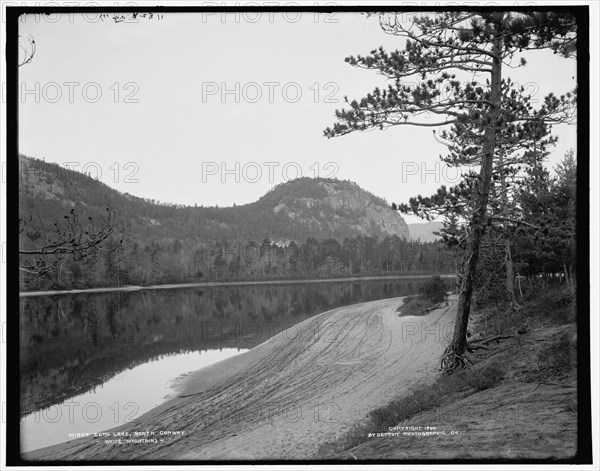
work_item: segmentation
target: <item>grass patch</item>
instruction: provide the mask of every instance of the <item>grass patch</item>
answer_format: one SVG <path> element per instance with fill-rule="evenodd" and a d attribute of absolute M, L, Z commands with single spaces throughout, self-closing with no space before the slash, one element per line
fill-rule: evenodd
<path fill-rule="evenodd" d="M 491 362 L 486 365 L 457 372 L 448 376 L 441 376 L 431 385 L 423 386 L 414 391 L 410 395 L 394 400 L 385 406 L 374 410 L 370 413 L 365 423 L 358 425 L 340 439 L 332 442 L 327 442 L 319 447 L 318 456 L 322 458 L 332 457 L 348 449 L 363 443 L 368 433 L 387 430 L 389 426 L 394 426 L 422 412 L 431 410 L 441 405 L 445 399 L 450 395 L 467 391 L 472 394 L 493 387 L 503 379 L 506 373 L 506 368 L 497 362 Z"/>
<path fill-rule="evenodd" d="M 527 382 L 541 382 L 552 381 L 573 373 L 577 371 L 577 344 L 575 336 L 567 332 L 564 332 L 547 341 L 537 352 L 529 368 L 525 368 L 521 373 L 522 379 Z"/>
<path fill-rule="evenodd" d="M 495 362 L 483 367 L 460 371 L 452 375 L 440 377 L 433 385 L 420 388 L 408 396 L 393 401 L 386 406 L 373 410 L 370 415 L 371 426 L 377 429 L 386 428 L 399 423 L 421 412 L 430 410 L 441 405 L 444 398 L 452 394 L 468 391 L 473 393 L 493 387 L 504 378 L 505 370 L 500 364 Z"/>
<path fill-rule="evenodd" d="M 537 355 L 538 364 L 541 365 L 544 370 L 548 372 L 548 376 L 558 376 L 569 372 L 576 367 L 576 361 L 577 347 L 576 342 L 569 334 L 564 333 L 556 339 L 550 344 L 540 350 Z"/>
<path fill-rule="evenodd" d="M 469 328 L 472 335 L 488 336 L 506 334 L 519 334 L 530 330 L 575 323 L 576 319 L 576 297 L 573 291 L 563 285 L 557 285 L 531 294 L 519 300 L 524 308 L 518 311 L 511 310 L 510 306 L 477 301 Z"/>
<path fill-rule="evenodd" d="M 541 320 L 547 325 L 558 325 L 575 322 L 576 318 L 576 294 L 569 289 L 563 286 L 559 286 L 554 289 L 545 290 L 536 297 L 527 303 L 527 314 L 534 319 Z"/>

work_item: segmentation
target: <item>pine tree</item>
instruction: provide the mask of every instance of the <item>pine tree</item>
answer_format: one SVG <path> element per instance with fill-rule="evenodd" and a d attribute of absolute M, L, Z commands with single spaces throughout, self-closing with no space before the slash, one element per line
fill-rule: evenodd
<path fill-rule="evenodd" d="M 406 38 L 404 49 L 388 53 L 381 46 L 366 56 L 349 57 L 345 60 L 351 65 L 377 71 L 393 82 L 384 90 L 377 88 L 359 101 L 345 99 L 351 108 L 336 111 L 337 123 L 323 131 L 328 138 L 353 132 L 407 125 L 433 127 L 458 126 L 481 136 L 479 173 L 470 180 L 473 210 L 467 222 L 468 246 L 453 338 L 442 359 L 442 369 L 446 374 L 458 367 L 466 365 L 467 329 L 474 284 L 480 249 L 488 219 L 488 205 L 491 192 L 497 139 L 503 127 L 514 123 L 515 114 L 502 108 L 503 88 L 502 67 L 513 62 L 522 50 L 547 47 L 556 36 L 571 37 L 575 24 L 565 25 L 556 18 L 501 12 L 470 13 L 466 12 L 447 12 L 437 14 L 414 17 L 410 25 L 403 24 L 401 14 L 381 15 L 380 22 L 385 33 Z M 547 116 L 569 109 L 572 100 L 568 97 L 557 98 L 552 96 L 545 100 L 544 108 L 536 118 L 540 122 Z M 421 81 L 416 84 L 402 83 L 407 78 L 417 78 Z M 486 79 L 466 81 L 467 74 L 471 77 L 486 77 Z M 431 115 L 435 116 L 433 120 L 426 119 Z"/>

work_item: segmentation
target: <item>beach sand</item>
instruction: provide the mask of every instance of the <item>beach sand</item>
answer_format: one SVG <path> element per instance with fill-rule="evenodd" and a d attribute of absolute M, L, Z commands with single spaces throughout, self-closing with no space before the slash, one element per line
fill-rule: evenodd
<path fill-rule="evenodd" d="M 313 458 L 320 444 L 340 436 L 366 417 L 370 411 L 409 391 L 414 387 L 433 382 L 439 370 L 440 358 L 452 335 L 457 301 L 451 296 L 449 305 L 420 317 L 399 317 L 396 311 L 403 298 L 395 298 L 357 304 L 331 310 L 308 319 L 247 352 L 190 374 L 180 380 L 177 386 L 179 395 L 133 421 L 110 431 L 114 433 L 129 433 L 121 439 L 153 438 L 158 443 L 105 443 L 106 438 L 84 438 L 26 453 L 22 458 L 29 460 L 303 460 Z M 154 432 L 153 436 L 134 436 L 135 432 Z"/>

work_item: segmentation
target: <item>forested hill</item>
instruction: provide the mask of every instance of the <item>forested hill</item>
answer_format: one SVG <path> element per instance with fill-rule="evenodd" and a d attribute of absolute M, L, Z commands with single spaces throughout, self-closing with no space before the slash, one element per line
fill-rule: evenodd
<path fill-rule="evenodd" d="M 83 288 L 104 286 L 139 285 L 218 280 L 296 279 L 341 276 L 370 276 L 384 274 L 450 273 L 453 268 L 452 257 L 437 245 L 411 242 L 405 220 L 382 200 L 349 181 L 302 178 L 278 185 L 256 202 L 227 208 L 209 207 L 191 207 L 161 203 L 121 193 L 87 175 L 39 160 L 20 156 L 20 260 L 21 290 Z"/>
<path fill-rule="evenodd" d="M 395 235 L 401 238 L 408 238 L 408 228 L 402 217 L 390 208 L 386 202 L 362 189 L 355 183 L 330 179 L 303 178 L 280 184 L 254 203 L 231 207 L 187 207 L 170 204 L 161 204 L 119 192 L 84 174 L 36 159 L 20 156 L 21 217 L 33 216 L 33 229 L 41 232 L 42 226 L 49 227 L 74 207 L 84 217 L 99 215 L 109 207 L 116 212 L 119 223 L 123 225 L 127 236 L 147 242 L 185 241 L 252 240 L 261 241 L 265 239 L 302 242 L 310 236 L 318 240 L 329 238 L 340 240 L 361 236 L 385 237 Z"/>

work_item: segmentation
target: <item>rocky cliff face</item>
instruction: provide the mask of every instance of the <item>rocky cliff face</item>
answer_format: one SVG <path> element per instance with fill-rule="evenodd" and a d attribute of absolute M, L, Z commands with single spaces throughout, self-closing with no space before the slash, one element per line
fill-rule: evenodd
<path fill-rule="evenodd" d="M 360 188 L 357 184 L 345 181 L 301 179 L 284 184 L 281 188 L 273 190 L 279 194 L 279 202 L 273 207 L 273 211 L 279 215 L 284 215 L 291 220 L 297 223 L 313 227 L 321 232 L 330 233 L 332 237 L 376 236 L 381 238 L 395 235 L 401 238 L 408 238 L 409 234 L 408 227 L 403 218 L 388 205 L 384 200 L 373 195 Z"/>

